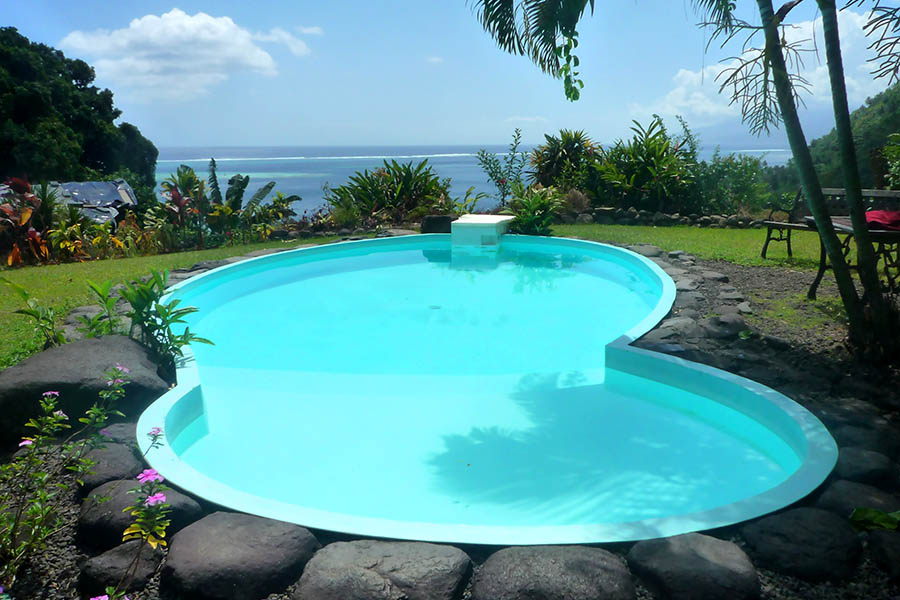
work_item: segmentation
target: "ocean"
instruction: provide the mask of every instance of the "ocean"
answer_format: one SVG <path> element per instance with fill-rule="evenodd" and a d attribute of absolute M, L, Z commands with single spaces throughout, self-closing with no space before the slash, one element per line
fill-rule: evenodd
<path fill-rule="evenodd" d="M 470 186 L 475 192 L 494 193 L 495 189 L 476 161 L 479 148 L 498 153 L 505 153 L 509 147 L 504 145 L 466 146 L 448 145 L 443 146 L 287 146 L 255 147 L 160 147 L 156 177 L 158 184 L 183 164 L 192 167 L 203 180 L 207 179 L 209 158 L 216 158 L 218 179 L 224 193 L 229 178 L 235 174 L 250 175 L 250 182 L 244 199 L 269 181 L 276 181 L 275 190 L 288 195 L 297 194 L 303 199 L 293 207 L 300 215 L 304 211 L 312 212 L 324 204 L 323 185 L 335 187 L 344 184 L 356 171 L 373 170 L 389 160 L 417 163 L 426 159 L 438 176 L 451 178 L 451 195 L 461 197 Z M 791 155 L 788 149 L 747 149 L 722 147 L 719 152 L 726 154 L 733 152 L 763 157 L 769 165 L 785 164 Z M 700 159 L 712 157 L 715 145 L 700 150 Z M 488 208 L 494 203 L 488 199 L 480 208 Z M 530 151 L 533 147 L 522 145 L 521 150 Z"/>

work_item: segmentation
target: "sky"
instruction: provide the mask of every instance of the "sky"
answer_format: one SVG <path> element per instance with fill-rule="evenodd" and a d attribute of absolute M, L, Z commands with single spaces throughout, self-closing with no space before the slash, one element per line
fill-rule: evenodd
<path fill-rule="evenodd" d="M 726 47 L 710 46 L 689 0 L 631 0 L 597 3 L 596 11 L 581 21 L 578 53 L 585 87 L 578 103 L 565 100 L 562 83 L 545 75 L 526 58 L 504 54 L 482 29 L 466 0 L 200 1 L 179 2 L 84 0 L 0 0 L 0 25 L 13 26 L 31 40 L 51 45 L 96 67 L 98 85 L 112 89 L 123 120 L 135 124 L 158 146 L 461 145 L 508 143 L 514 128 L 522 128 L 523 142 L 533 144 L 562 128 L 584 130 L 596 142 L 607 143 L 629 135 L 633 119 L 646 124 L 656 112 L 672 128 L 679 128 L 674 115 L 682 115 L 706 146 L 720 144 L 726 149 L 788 147 L 782 131 L 754 138 L 741 123 L 740 111 L 719 90 L 717 75 L 742 51 L 738 40 Z M 886 87 L 886 81 L 872 79 L 862 27 L 866 16 L 859 10 L 841 12 L 840 25 L 850 105 L 853 109 Z M 803 72 L 811 87 L 800 114 L 809 140 L 827 133 L 833 125 L 824 50 L 805 55 Z M 811 0 L 792 10 L 788 36 L 799 41 L 821 35 L 821 21 Z M 746 0 L 740 9 L 751 11 L 756 4 Z M 746 11 L 746 19 L 758 23 L 758 15 Z"/>

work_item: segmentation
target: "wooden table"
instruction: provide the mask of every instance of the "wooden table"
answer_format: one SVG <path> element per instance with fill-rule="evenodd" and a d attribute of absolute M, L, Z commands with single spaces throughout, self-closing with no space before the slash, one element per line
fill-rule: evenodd
<path fill-rule="evenodd" d="M 883 273 L 884 284 L 888 292 L 895 293 L 900 289 L 898 282 L 900 278 L 900 230 L 869 229 L 869 234 L 873 244 L 877 262 Z M 858 270 L 858 266 L 854 264 L 851 258 L 851 248 L 850 244 L 854 237 L 852 224 L 850 216 L 835 216 L 830 219 L 841 244 L 842 252 L 847 263 L 851 269 Z M 820 236 L 820 257 L 818 271 L 814 280 L 807 294 L 809 299 L 815 299 L 817 290 L 826 270 L 831 268 L 827 256 L 824 245 Z M 818 232 L 814 217 L 804 217 L 804 220 L 811 230 Z"/>

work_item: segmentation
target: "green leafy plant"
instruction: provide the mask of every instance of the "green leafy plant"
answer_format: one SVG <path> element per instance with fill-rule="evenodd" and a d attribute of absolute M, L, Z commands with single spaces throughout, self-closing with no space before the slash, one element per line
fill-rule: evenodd
<path fill-rule="evenodd" d="M 151 269 L 151 276 L 145 281 L 134 281 L 124 284 L 120 294 L 131 305 L 131 309 L 126 315 L 133 321 L 129 335 L 134 338 L 137 331 L 137 339 L 149 349 L 156 359 L 163 374 L 171 380 L 174 376 L 174 358 L 183 356 L 183 347 L 193 342 L 211 344 L 211 340 L 195 335 L 186 327 L 181 334 L 173 333 L 172 326 L 184 324 L 186 316 L 198 310 L 194 307 L 185 307 L 179 308 L 180 300 L 175 299 L 165 303 L 160 302 L 165 290 L 168 278 L 168 271 L 159 272 Z"/>
<path fill-rule="evenodd" d="M 526 188 L 520 184 L 513 187 L 513 198 L 510 204 L 502 213 L 512 215 L 516 218 L 510 224 L 509 232 L 530 235 L 550 235 L 552 225 L 562 204 L 555 189 L 551 188 Z"/>
<path fill-rule="evenodd" d="M 694 149 L 685 140 L 671 137 L 666 130 L 660 117 L 655 116 L 647 128 L 636 121 L 631 129 L 635 133 L 630 141 L 617 140 L 611 148 L 601 151 L 601 156 L 595 167 L 605 187 L 605 196 L 615 204 L 624 207 L 628 206 L 660 212 L 676 212 L 690 209 L 694 162 L 693 157 Z"/>
<path fill-rule="evenodd" d="M 710 161 L 703 161 L 698 164 L 696 180 L 702 199 L 702 211 L 707 214 L 750 214 L 764 209 L 771 196 L 764 178 L 764 163 L 759 157 L 731 154 L 722 157 L 717 146 Z"/>
<path fill-rule="evenodd" d="M 515 128 L 513 135 L 513 139 L 510 144 L 509 149 L 502 162 L 496 155 L 484 149 L 480 149 L 477 154 L 477 161 L 497 189 L 497 200 L 501 206 L 505 206 L 514 182 L 522 183 L 521 175 L 526 162 L 526 155 L 518 150 L 521 140 L 521 129 Z"/>
<path fill-rule="evenodd" d="M 358 212 L 364 225 L 371 226 L 384 222 L 396 223 L 403 222 L 411 211 L 422 206 L 431 206 L 442 197 L 449 197 L 450 180 L 439 178 L 428 164 L 427 159 L 414 166 L 412 162 L 403 164 L 385 160 L 383 166 L 371 172 L 367 170 L 353 174 L 347 183 L 336 188 L 324 187 L 326 201 L 331 207 L 338 206 L 348 207 L 352 204 Z"/>
<path fill-rule="evenodd" d="M 564 191 L 576 187 L 590 187 L 589 179 L 593 176 L 589 169 L 596 157 L 598 148 L 583 130 L 575 131 L 563 129 L 558 136 L 545 134 L 545 143 L 535 148 L 530 155 L 530 162 L 534 170 L 532 174 L 535 182 L 545 187 L 555 186 Z"/>
<path fill-rule="evenodd" d="M 124 387 L 128 382 L 128 369 L 120 364 L 105 373 L 106 386 L 99 392 L 99 397 L 78 421 L 81 425 L 74 429 L 67 414 L 58 408 L 59 391 L 45 391 L 40 399 L 40 414 L 25 424 L 33 431 L 19 442 L 20 451 L 10 462 L 0 466 L 0 544 L 0 586 L 8 591 L 14 587 L 19 569 L 47 547 L 50 540 L 62 528 L 61 509 L 63 503 L 67 502 L 71 485 L 61 476 L 67 473 L 74 473 L 76 482 L 81 486 L 83 476 L 89 473 L 95 462 L 86 455 L 90 450 L 103 446 L 102 430 L 111 416 L 125 416 L 114 407 L 125 394 Z M 59 440 L 69 430 L 73 431 Z"/>
<path fill-rule="evenodd" d="M 861 531 L 882 530 L 897 530 L 900 523 L 900 511 L 888 512 L 870 508 L 855 508 L 850 516 L 850 521 L 854 528 Z"/>
<path fill-rule="evenodd" d="M 118 298 L 111 293 L 112 287 L 112 281 L 107 281 L 101 284 L 97 284 L 88 280 L 87 283 L 102 311 L 92 317 L 80 316 L 79 321 L 83 324 L 78 330 L 82 332 L 88 337 L 98 337 L 118 333 L 120 325 L 118 315 L 116 311 L 116 305 Z"/>
<path fill-rule="evenodd" d="M 56 328 L 56 315 L 53 308 L 43 306 L 37 299 L 32 297 L 23 287 L 4 278 L 0 277 L 0 282 L 6 285 L 24 301 L 26 308 L 16 310 L 14 313 L 30 317 L 35 320 L 35 330 L 44 340 L 44 349 L 67 343 L 64 333 Z"/>

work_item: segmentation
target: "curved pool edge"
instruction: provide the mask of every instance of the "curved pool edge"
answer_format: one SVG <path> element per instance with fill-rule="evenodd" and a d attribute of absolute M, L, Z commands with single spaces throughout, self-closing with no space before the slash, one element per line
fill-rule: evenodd
<path fill-rule="evenodd" d="M 660 278 L 663 296 L 652 313 L 607 347 L 607 365 L 656 380 L 674 379 L 682 388 L 712 384 L 718 395 L 703 394 L 764 422 L 773 420 L 765 414 L 765 407 L 775 407 L 779 415 L 787 415 L 803 436 L 789 435 L 788 442 L 802 459 L 801 466 L 787 480 L 763 493 L 723 506 L 688 514 L 620 523 L 550 526 L 480 526 L 401 521 L 356 516 L 313 509 L 265 498 L 237 490 L 212 479 L 183 462 L 168 444 L 168 439 L 175 439 L 186 423 L 176 423 L 176 417 L 187 418 L 200 407 L 202 413 L 202 391 L 193 355 L 189 347 L 177 366 L 178 384 L 149 406 L 138 420 L 138 444 L 151 466 L 159 470 L 171 483 L 213 503 L 235 510 L 310 527 L 359 536 L 439 542 L 496 545 L 585 544 L 633 541 L 712 529 L 748 520 L 788 506 L 812 492 L 825 480 L 837 461 L 837 445 L 822 423 L 806 409 L 777 391 L 737 375 L 672 356 L 633 347 L 629 344 L 654 327 L 670 310 L 675 298 L 675 283 L 652 261 L 631 251 L 589 241 L 564 238 L 549 238 L 573 247 L 584 245 L 611 248 L 628 256 Z M 334 247 L 343 244 L 375 243 L 419 239 L 424 236 L 405 236 L 383 240 L 363 240 L 305 248 L 259 257 L 218 268 L 180 283 L 169 290 L 168 295 L 223 270 L 249 264 L 275 260 L 289 254 Z M 157 426 L 163 427 L 167 444 L 152 450 L 146 432 Z M 717 392 L 735 385 L 743 397 L 757 400 L 746 405 Z M 447 234 L 425 234 L 431 236 L 450 238 Z"/>

